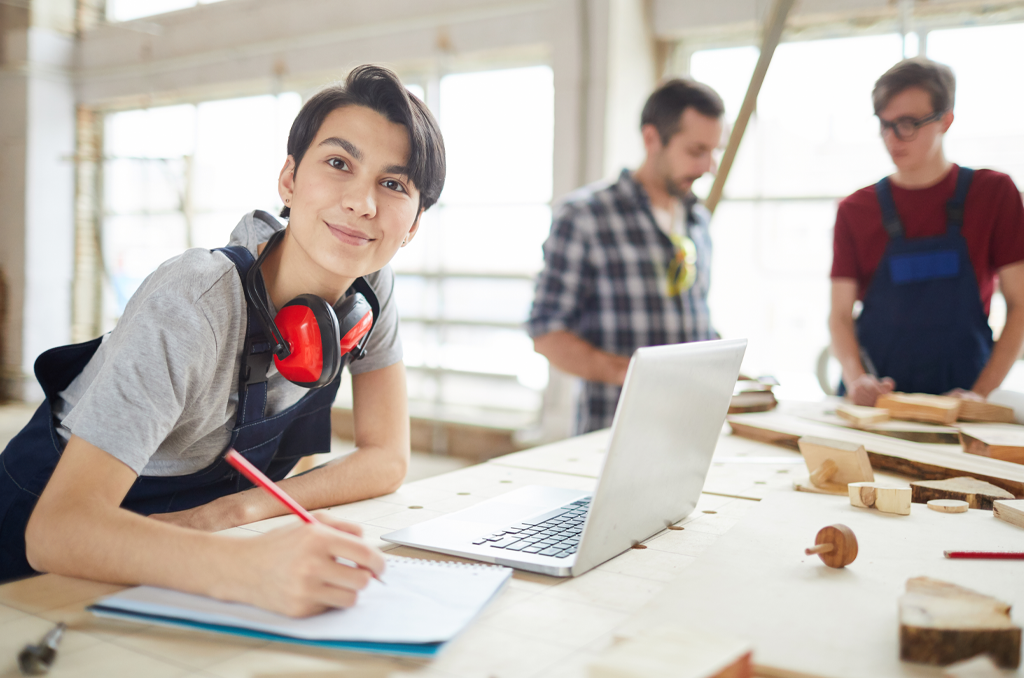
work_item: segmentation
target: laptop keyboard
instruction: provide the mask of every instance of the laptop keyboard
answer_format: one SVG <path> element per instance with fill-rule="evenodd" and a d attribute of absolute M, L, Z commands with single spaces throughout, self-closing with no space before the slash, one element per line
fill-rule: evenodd
<path fill-rule="evenodd" d="M 473 545 L 487 545 L 496 549 L 564 558 L 576 553 L 580 537 L 589 507 L 591 498 L 587 497 L 530 520 L 517 524 L 474 541 Z"/>

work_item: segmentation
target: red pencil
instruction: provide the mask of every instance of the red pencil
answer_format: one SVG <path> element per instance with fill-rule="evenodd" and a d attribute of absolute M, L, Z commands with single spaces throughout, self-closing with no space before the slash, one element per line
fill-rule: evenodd
<path fill-rule="evenodd" d="M 248 479 L 268 492 L 282 503 L 293 513 L 306 523 L 318 523 L 315 517 L 299 504 L 275 483 L 234 449 L 230 449 L 225 457 L 228 463 L 244 475 Z M 372 576 L 383 584 L 383 580 L 371 571 Z"/>
<path fill-rule="evenodd" d="M 1013 560 L 1024 560 L 1024 552 L 996 551 L 992 552 L 986 551 L 947 551 L 944 552 L 945 557 L 951 559 L 990 559 Z"/>

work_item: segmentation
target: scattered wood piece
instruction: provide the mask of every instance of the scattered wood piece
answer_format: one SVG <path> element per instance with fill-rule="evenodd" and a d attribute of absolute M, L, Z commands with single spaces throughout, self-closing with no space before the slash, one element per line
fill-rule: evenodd
<path fill-rule="evenodd" d="M 885 421 L 889 421 L 889 411 L 881 408 L 867 408 L 857 405 L 850 405 L 844 402 L 844 404 L 836 406 L 836 415 L 856 426 L 863 427 L 872 424 L 880 424 Z"/>
<path fill-rule="evenodd" d="M 943 678 L 1006 678 L 1007 673 L 999 669 L 988 655 L 980 655 L 973 658 L 952 664 L 946 667 L 943 673 Z"/>
<path fill-rule="evenodd" d="M 899 600 L 900 634 L 900 655 L 902 660 L 943 666 L 987 652 L 998 666 L 1015 669 L 1020 662 L 1021 628 L 1015 625 L 1010 618 L 1010 606 L 992 597 L 949 583 L 925 577 L 918 577 L 907 580 L 907 592 Z"/>
<path fill-rule="evenodd" d="M 807 436 L 801 438 L 798 443 L 799 449 L 805 460 L 813 484 L 820 487 L 826 487 L 830 484 L 844 486 L 851 482 L 874 481 L 874 474 L 865 447 L 859 444 L 833 439 Z"/>
<path fill-rule="evenodd" d="M 832 568 L 841 568 L 851 563 L 856 559 L 858 552 L 857 540 L 852 530 L 847 526 L 840 524 L 835 524 L 823 528 L 817 533 L 814 547 L 805 549 L 805 555 L 818 555 L 824 564 Z"/>
<path fill-rule="evenodd" d="M 826 483 L 822 486 L 815 485 L 808 477 L 803 479 L 794 481 L 793 488 L 795 491 L 802 492 L 843 496 L 847 496 L 848 492 L 846 485 L 840 485 L 832 483 Z"/>
<path fill-rule="evenodd" d="M 769 390 L 763 391 L 748 391 L 735 394 L 731 397 L 728 413 L 731 414 L 768 411 L 774 409 L 777 405 L 777 401 L 773 393 Z"/>
<path fill-rule="evenodd" d="M 862 427 L 883 422 L 888 421 L 890 417 L 889 411 L 884 408 L 859 406 L 844 403 L 837 405 L 835 409 L 836 415 L 858 427 Z"/>
<path fill-rule="evenodd" d="M 1020 464 L 1024 464 L 1024 426 L 1001 424 L 969 424 L 960 426 L 960 436 L 963 449 L 967 453 Z"/>
<path fill-rule="evenodd" d="M 969 502 L 955 499 L 934 499 L 927 502 L 928 508 L 935 511 L 945 513 L 966 513 L 970 507 Z"/>
<path fill-rule="evenodd" d="M 589 666 L 589 678 L 751 678 L 753 674 L 751 661 L 752 647 L 748 642 L 678 627 L 666 626 L 651 629 L 638 636 L 616 642 Z"/>
<path fill-rule="evenodd" d="M 911 495 L 911 488 L 897 488 L 885 486 L 877 483 L 865 482 L 849 483 L 848 489 L 851 505 L 862 508 L 874 508 L 882 512 L 900 515 L 910 515 Z"/>
<path fill-rule="evenodd" d="M 942 424 L 951 424 L 957 420 L 962 401 L 957 398 L 925 394 L 908 394 L 896 392 L 880 396 L 876 401 L 876 407 L 888 410 L 891 418 Z"/>
<path fill-rule="evenodd" d="M 927 503 L 935 499 L 954 499 L 966 501 L 970 508 L 991 510 L 993 501 L 999 499 L 1014 499 L 1013 495 L 1005 490 L 992 484 L 969 477 L 961 477 L 944 480 L 934 481 L 914 481 L 910 483 L 912 491 L 912 502 L 917 503 Z"/>
<path fill-rule="evenodd" d="M 975 422 L 1004 423 L 1012 424 L 1016 422 L 1013 408 L 983 401 L 962 400 L 958 417 L 959 421 Z"/>
<path fill-rule="evenodd" d="M 1019 527 L 1024 528 L 1024 500 L 998 500 L 993 502 L 993 508 L 994 516 L 999 519 Z"/>
<path fill-rule="evenodd" d="M 899 440 L 862 431 L 817 423 L 800 417 L 775 411 L 767 413 L 733 415 L 727 418 L 734 434 L 751 439 L 781 446 L 795 451 L 799 449 L 798 442 L 802 436 L 821 436 L 865 445 L 872 468 L 877 471 L 887 471 L 919 479 L 943 479 L 952 477 L 969 476 L 997 485 L 1019 497 L 1024 497 L 1024 465 L 973 455 L 963 454 L 961 449 L 951 449 L 946 445 L 930 445 Z"/>

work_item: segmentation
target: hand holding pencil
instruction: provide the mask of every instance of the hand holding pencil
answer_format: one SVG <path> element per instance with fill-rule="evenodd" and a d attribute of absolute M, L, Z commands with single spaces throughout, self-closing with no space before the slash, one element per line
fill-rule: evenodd
<path fill-rule="evenodd" d="M 256 570 L 265 572 L 255 581 L 237 583 L 244 590 L 243 601 L 292 616 L 307 616 L 335 607 L 349 607 L 355 603 L 358 591 L 365 587 L 371 577 L 379 579 L 384 570 L 383 554 L 362 540 L 360 527 L 322 513 L 315 517 L 233 449 L 224 458 L 250 480 L 273 496 L 306 524 L 273 530 L 254 540 L 241 540 L 240 547 L 254 546 L 262 555 L 253 554 L 248 557 L 260 561 Z M 227 596 L 236 600 L 238 594 Z"/>

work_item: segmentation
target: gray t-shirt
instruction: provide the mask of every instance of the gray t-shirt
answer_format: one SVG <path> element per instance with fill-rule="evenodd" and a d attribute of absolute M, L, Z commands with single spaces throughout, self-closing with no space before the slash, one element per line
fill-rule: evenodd
<path fill-rule="evenodd" d="M 228 444 L 235 421 L 240 363 L 245 339 L 247 312 L 242 283 L 234 265 L 223 253 L 192 248 L 162 264 L 134 293 L 115 329 L 104 340 L 81 374 L 60 395 L 54 414 L 65 441 L 73 433 L 117 458 L 142 476 L 179 476 L 199 471 L 212 463 Z M 358 374 L 386 367 L 402 360 L 396 303 L 393 297 L 394 275 L 389 265 L 380 271 L 365 277 L 380 301 L 381 312 L 367 347 L 366 357 L 349 365 L 350 374 Z M 290 383 L 271 364 L 268 383 L 267 414 L 272 416 L 296 403 L 308 390 Z M 267 241 L 276 228 L 249 214 L 234 228 L 228 245 L 242 245 L 256 255 L 258 244 Z"/>

